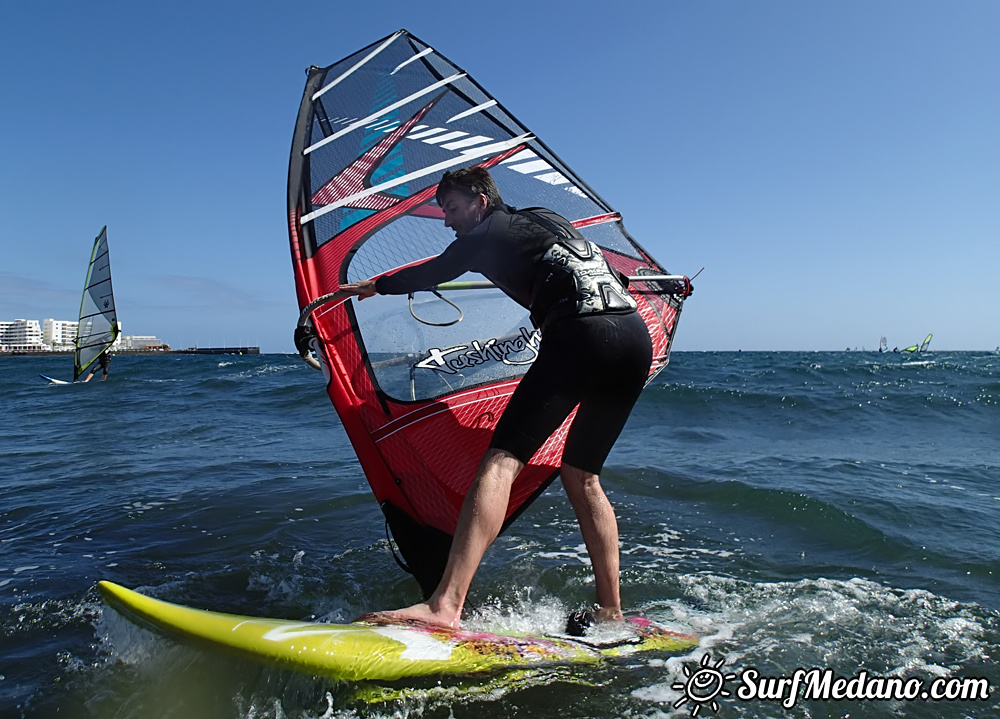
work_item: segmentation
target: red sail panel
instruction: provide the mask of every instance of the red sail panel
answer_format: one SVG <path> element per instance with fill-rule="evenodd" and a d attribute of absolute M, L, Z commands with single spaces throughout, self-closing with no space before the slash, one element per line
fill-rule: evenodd
<path fill-rule="evenodd" d="M 327 389 L 400 549 L 427 593 L 435 584 L 464 497 L 495 426 L 519 380 L 533 360 L 540 340 L 525 311 L 496 289 L 473 289 L 447 293 L 461 309 L 464 319 L 454 323 L 454 309 L 432 295 L 413 298 L 377 296 L 363 301 L 324 298 L 344 283 L 378 276 L 440 254 L 453 239 L 433 198 L 443 171 L 478 164 L 490 168 L 505 201 L 517 207 L 546 206 L 575 222 L 584 236 L 599 245 L 616 269 L 630 276 L 661 276 L 667 273 L 625 231 L 619 215 L 466 73 L 406 31 L 400 31 L 328 67 L 311 68 L 296 124 L 289 171 L 289 229 L 297 297 L 327 375 Z M 631 286 L 654 343 L 653 377 L 666 364 L 683 298 L 659 281 L 637 279 Z M 506 516 L 510 523 L 556 476 L 569 419 L 545 444 L 515 481 Z"/>

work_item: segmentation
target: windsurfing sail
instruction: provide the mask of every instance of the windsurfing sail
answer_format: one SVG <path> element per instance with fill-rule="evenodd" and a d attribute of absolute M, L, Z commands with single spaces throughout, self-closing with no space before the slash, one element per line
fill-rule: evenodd
<path fill-rule="evenodd" d="M 879 352 L 882 353 L 887 351 L 887 339 L 885 336 L 881 336 L 879 344 Z"/>
<path fill-rule="evenodd" d="M 295 282 L 301 313 L 295 341 L 303 357 L 326 372 L 328 393 L 351 440 L 407 569 L 415 575 L 426 595 L 434 589 L 443 569 L 461 505 L 497 422 L 517 384 L 535 357 L 541 340 L 526 311 L 475 274 L 413 297 L 379 296 L 356 302 L 337 293 L 338 285 L 379 276 L 439 255 L 454 239 L 433 196 L 444 171 L 477 164 L 490 169 L 505 202 L 517 207 L 544 206 L 571 220 L 585 237 L 599 245 L 615 269 L 633 278 L 630 286 L 655 347 L 650 380 L 666 366 L 683 301 L 691 289 L 687 277 L 671 275 L 626 233 L 620 215 L 467 73 L 403 29 L 326 68 L 310 67 L 293 137 L 288 184 L 288 220 Z M 556 474 L 571 416 L 538 451 L 513 484 L 504 528 L 540 494 Z"/>
<path fill-rule="evenodd" d="M 117 319 L 111 280 L 110 261 L 107 237 L 107 227 L 105 226 L 95 240 L 87 271 L 81 303 L 77 338 L 75 344 L 74 373 L 74 381 L 79 380 L 104 351 L 109 349 L 117 339 L 120 331 Z"/>
<path fill-rule="evenodd" d="M 929 346 L 930 342 L 932 338 L 932 334 L 928 334 L 920 345 L 915 344 L 907 347 L 902 350 L 904 352 L 913 353 L 926 351 Z"/>

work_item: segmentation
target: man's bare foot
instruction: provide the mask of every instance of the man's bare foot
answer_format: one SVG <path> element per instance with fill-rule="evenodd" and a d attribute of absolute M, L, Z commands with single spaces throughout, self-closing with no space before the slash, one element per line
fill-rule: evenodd
<path fill-rule="evenodd" d="M 460 621 L 460 612 L 445 610 L 435 611 L 428 603 L 420 603 L 404 609 L 378 612 L 366 614 L 359 618 L 360 620 L 378 623 L 398 623 L 411 621 L 440 626 L 455 630 L 459 629 Z"/>
<path fill-rule="evenodd" d="M 602 607 L 594 612 L 594 623 L 605 623 L 624 622 L 624 617 L 622 611 L 619 609 L 606 608 Z"/>

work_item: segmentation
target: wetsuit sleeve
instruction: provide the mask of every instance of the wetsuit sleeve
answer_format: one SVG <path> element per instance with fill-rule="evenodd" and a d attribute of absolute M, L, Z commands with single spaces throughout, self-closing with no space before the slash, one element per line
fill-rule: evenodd
<path fill-rule="evenodd" d="M 473 238 L 464 237 L 457 239 L 448 246 L 443 253 L 420 264 L 399 270 L 391 274 L 380 277 L 376 282 L 376 291 L 380 294 L 403 294 L 427 288 L 454 279 L 472 268 L 477 256 L 479 243 Z"/>

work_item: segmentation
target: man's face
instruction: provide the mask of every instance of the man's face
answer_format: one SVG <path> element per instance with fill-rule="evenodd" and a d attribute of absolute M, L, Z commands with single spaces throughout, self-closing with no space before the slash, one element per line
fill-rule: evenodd
<path fill-rule="evenodd" d="M 457 236 L 468 232 L 478 225 L 483 219 L 488 202 L 485 195 L 480 194 L 473 198 L 470 198 L 459 190 L 453 190 L 445 194 L 442 206 L 445 226 L 453 230 Z"/>

